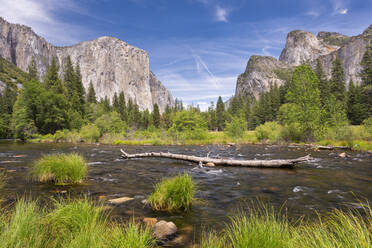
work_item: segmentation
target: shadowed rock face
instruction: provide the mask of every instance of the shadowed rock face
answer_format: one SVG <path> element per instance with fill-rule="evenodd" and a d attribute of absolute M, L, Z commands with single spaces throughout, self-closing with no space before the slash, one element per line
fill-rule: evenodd
<path fill-rule="evenodd" d="M 332 63 L 337 57 L 341 60 L 345 73 L 346 84 L 349 85 L 350 79 L 359 84 L 361 80 L 359 76 L 361 69 L 360 63 L 365 52 L 367 45 L 372 38 L 372 24 L 361 35 L 350 37 L 338 33 L 328 32 L 321 32 L 316 36 L 309 32 L 298 30 L 290 32 L 287 37 L 286 45 L 281 54 L 279 60 L 272 57 L 260 56 L 251 56 L 247 65 L 246 71 L 237 78 L 236 95 L 250 95 L 257 98 L 261 92 L 266 92 L 270 89 L 270 85 L 276 84 L 279 86 L 283 84 L 294 67 L 304 63 L 308 63 L 315 69 L 317 58 L 321 61 L 325 73 L 328 78 L 331 78 Z"/>
<path fill-rule="evenodd" d="M 141 110 L 149 109 L 152 112 L 154 102 L 158 104 L 160 111 L 164 111 L 167 105 L 173 106 L 173 98 L 169 91 L 166 89 L 150 70 L 149 65 L 149 57 L 147 52 L 126 43 L 114 37 L 101 37 L 95 40 L 82 42 L 76 45 L 67 47 L 55 47 L 33 32 L 31 28 L 21 25 L 8 23 L 0 17 L 0 55 L 6 59 L 12 62 L 22 69 L 26 71 L 29 64 L 33 56 L 37 62 L 39 75 L 43 77 L 46 71 L 46 67 L 51 61 L 53 57 L 56 57 L 60 65 L 63 65 L 66 58 L 70 56 L 73 63 L 77 63 L 80 65 L 82 78 L 84 86 L 87 90 L 90 82 L 92 82 L 98 98 L 103 98 L 107 96 L 111 100 L 115 93 L 118 94 L 123 91 L 127 100 L 131 98 L 138 104 Z"/>

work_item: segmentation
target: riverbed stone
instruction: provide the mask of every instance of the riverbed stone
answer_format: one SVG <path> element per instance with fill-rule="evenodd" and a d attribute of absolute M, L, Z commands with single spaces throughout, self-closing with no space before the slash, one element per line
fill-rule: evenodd
<path fill-rule="evenodd" d="M 155 237 L 159 240 L 165 240 L 169 238 L 170 238 L 176 234 L 178 229 L 177 229 L 176 225 L 172 222 L 167 222 L 163 220 L 158 222 L 154 225 L 153 230 Z"/>
<path fill-rule="evenodd" d="M 347 157 L 347 155 L 344 151 L 343 153 L 341 153 L 340 152 L 339 157 L 343 158 Z"/>
<path fill-rule="evenodd" d="M 210 167 L 215 167 L 215 164 L 211 162 L 209 162 L 205 164 L 205 166 Z"/>
<path fill-rule="evenodd" d="M 157 218 L 145 217 L 143 220 L 144 223 L 148 226 L 153 227 L 157 222 L 158 221 Z"/>
<path fill-rule="evenodd" d="M 130 201 L 134 200 L 134 198 L 128 197 L 120 197 L 122 198 L 117 198 L 108 200 L 108 202 L 115 205 L 119 205 L 127 202 Z"/>

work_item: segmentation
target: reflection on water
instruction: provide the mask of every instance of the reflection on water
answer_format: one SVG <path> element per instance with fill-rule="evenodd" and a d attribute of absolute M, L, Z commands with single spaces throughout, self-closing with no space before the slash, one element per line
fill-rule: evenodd
<path fill-rule="evenodd" d="M 339 158 L 337 152 L 308 150 L 296 147 L 249 145 L 239 147 L 217 146 L 191 146 L 131 147 L 53 144 L 22 144 L 5 143 L 0 145 L 0 169 L 7 171 L 6 185 L 1 194 L 9 203 L 18 197 L 25 195 L 39 198 L 42 202 L 59 195 L 68 195 L 73 196 L 86 195 L 96 199 L 104 197 L 112 198 L 126 196 L 136 199 L 114 208 L 113 212 L 118 218 L 141 217 L 158 217 L 173 221 L 179 226 L 193 226 L 194 233 L 192 237 L 202 228 L 211 227 L 219 229 L 239 207 L 249 205 L 251 200 L 258 198 L 266 199 L 276 206 L 285 205 L 288 209 L 288 215 L 295 216 L 314 214 L 314 210 L 327 211 L 335 207 L 359 207 L 355 195 L 362 199 L 372 200 L 372 158 L 369 154 L 350 152 L 349 158 Z M 57 152 L 77 152 L 83 155 L 89 163 L 89 173 L 86 185 L 71 187 L 58 187 L 32 182 L 27 174 L 30 164 L 44 154 Z M 310 154 L 315 158 L 312 162 L 300 164 L 294 169 L 265 169 L 228 167 L 202 168 L 193 163 L 163 159 L 142 159 L 124 160 L 120 159 L 120 147 L 130 153 L 149 151 L 157 151 L 188 154 L 192 155 L 241 159 L 262 159 L 293 158 Z M 154 184 L 162 178 L 174 175 L 181 172 L 190 172 L 198 185 L 197 198 L 201 199 L 194 206 L 191 212 L 186 214 L 155 213 L 140 202 L 152 192 Z"/>

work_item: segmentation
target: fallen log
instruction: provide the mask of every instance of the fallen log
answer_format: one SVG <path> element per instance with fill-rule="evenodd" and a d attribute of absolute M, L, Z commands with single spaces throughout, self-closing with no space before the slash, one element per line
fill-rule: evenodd
<path fill-rule="evenodd" d="M 351 148 L 347 146 L 324 146 L 318 145 L 314 147 L 316 148 L 314 149 L 321 150 L 331 150 L 340 149 L 347 150 L 351 150 Z"/>
<path fill-rule="evenodd" d="M 304 162 L 308 161 L 312 159 L 310 155 L 294 159 L 285 159 L 263 160 L 237 160 L 225 158 L 223 159 L 219 159 L 206 157 L 188 156 L 190 155 L 177 154 L 158 152 L 153 152 L 134 154 L 129 154 L 125 152 L 121 149 L 122 154 L 122 158 L 127 159 L 138 158 L 153 157 L 157 157 L 188 161 L 193 162 L 200 163 L 212 163 L 216 165 L 227 166 L 235 166 L 252 167 L 275 168 L 293 168 L 296 164 L 300 162 Z"/>

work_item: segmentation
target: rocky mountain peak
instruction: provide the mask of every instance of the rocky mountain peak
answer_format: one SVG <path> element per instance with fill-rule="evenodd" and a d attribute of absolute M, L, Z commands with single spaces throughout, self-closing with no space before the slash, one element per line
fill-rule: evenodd
<path fill-rule="evenodd" d="M 87 89 L 91 81 L 95 88 L 97 97 L 100 98 L 108 97 L 110 99 L 117 93 L 123 92 L 127 100 L 131 99 L 138 104 L 141 110 L 148 109 L 152 111 L 154 103 L 158 104 L 161 111 L 165 109 L 166 105 L 173 106 L 173 98 L 169 92 L 161 83 L 150 70 L 149 65 L 149 56 L 147 52 L 118 39 L 110 36 L 105 36 L 89 41 L 84 41 L 75 45 L 63 47 L 54 46 L 41 37 L 34 33 L 31 28 L 21 25 L 9 23 L 0 17 L 0 55 L 7 60 L 12 62 L 25 72 L 33 56 L 37 63 L 39 75 L 42 78 L 45 74 L 47 66 L 54 56 L 61 66 L 69 55 L 74 64 L 79 64 L 81 71 L 83 85 Z M 62 76 L 62 65 L 60 72 Z M 157 97 L 160 99 L 153 99 Z"/>
<path fill-rule="evenodd" d="M 347 36 L 336 32 L 327 32 L 321 31 L 323 32 L 319 32 L 317 36 L 318 40 L 319 40 L 329 45 L 334 46 L 340 47 L 347 43 L 350 39 L 351 38 Z"/>
<path fill-rule="evenodd" d="M 316 59 L 322 55 L 328 54 L 338 49 L 339 47 L 329 45 L 323 42 L 316 37 L 313 33 L 300 30 L 296 30 L 289 33 L 286 40 L 286 45 L 280 56 L 279 60 L 286 63 L 290 65 L 297 66 L 307 62 L 312 61 Z"/>
<path fill-rule="evenodd" d="M 249 95 L 258 98 L 261 92 L 267 92 L 273 84 L 281 85 L 286 81 L 290 80 L 291 71 L 297 66 L 304 63 L 309 63 L 314 69 L 319 58 L 326 76 L 330 79 L 331 75 L 333 61 L 337 58 L 339 58 L 344 69 L 346 85 L 347 87 L 351 79 L 356 83 L 360 82 L 360 74 L 361 68 L 360 63 L 364 54 L 367 45 L 372 39 L 372 24 L 360 35 L 350 37 L 334 32 L 319 32 L 317 36 L 310 32 L 299 30 L 292 31 L 287 35 L 286 44 L 278 60 L 272 57 L 260 56 L 251 56 L 248 62 L 245 72 L 238 77 L 236 88 L 236 95 Z"/>

